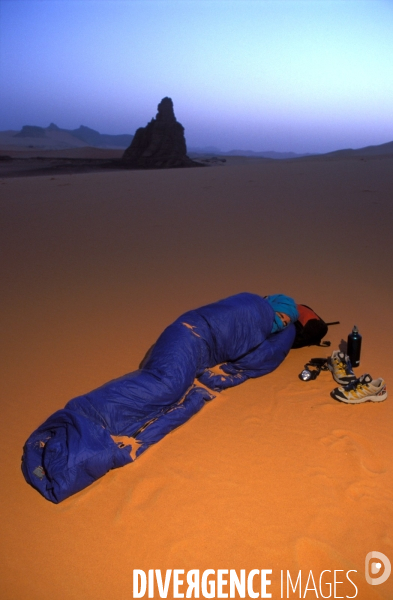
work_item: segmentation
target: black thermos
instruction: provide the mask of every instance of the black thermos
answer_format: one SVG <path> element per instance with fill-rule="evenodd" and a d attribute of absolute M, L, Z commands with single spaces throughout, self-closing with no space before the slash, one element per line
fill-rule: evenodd
<path fill-rule="evenodd" d="M 362 337 L 359 333 L 357 326 L 355 325 L 352 331 L 348 336 L 347 345 L 347 353 L 350 359 L 352 367 L 358 367 L 360 363 L 360 357 L 361 349 Z"/>

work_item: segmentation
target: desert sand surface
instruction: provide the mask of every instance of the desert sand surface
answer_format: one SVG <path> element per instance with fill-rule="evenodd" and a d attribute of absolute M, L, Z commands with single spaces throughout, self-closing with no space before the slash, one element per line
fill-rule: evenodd
<path fill-rule="evenodd" d="M 274 598 L 299 597 L 299 591 L 280 594 L 280 573 L 289 571 L 293 581 L 302 570 L 302 597 L 355 597 L 364 600 L 392 600 L 393 577 L 378 587 L 367 584 L 364 575 L 365 555 L 376 550 L 393 559 L 393 379 L 391 329 L 393 235 L 393 158 L 340 160 L 252 161 L 231 159 L 221 168 L 105 172 L 0 179 L 1 301 L 2 335 L 1 383 L 2 549 L 0 597 L 6 600 L 102 600 L 133 597 L 133 569 L 201 570 L 272 570 L 268 591 Z M 83 491 L 57 505 L 49 503 L 24 481 L 20 466 L 23 445 L 30 433 L 70 399 L 136 368 L 162 330 L 182 312 L 245 290 L 259 294 L 284 293 L 314 308 L 326 321 L 341 321 L 327 334 L 332 348 L 314 347 L 291 351 L 282 365 L 273 373 L 218 394 L 199 413 L 128 466 L 112 471 Z M 385 402 L 350 406 L 329 397 L 336 384 L 326 371 L 314 381 L 300 382 L 298 375 L 310 357 L 324 357 L 339 346 L 356 323 L 363 337 L 361 364 L 357 372 L 385 378 L 390 395 Z M 304 592 L 311 569 L 317 585 L 324 570 L 322 590 Z M 334 569 L 338 582 L 333 596 Z M 186 597 L 187 585 L 178 588 Z M 175 597 L 170 585 L 168 598 Z"/>
<path fill-rule="evenodd" d="M 124 150 L 106 149 L 86 146 L 78 148 L 56 149 L 38 149 L 25 146 L 18 148 L 0 145 L 0 178 L 60 174 L 71 174 L 124 169 L 126 167 L 121 160 Z"/>

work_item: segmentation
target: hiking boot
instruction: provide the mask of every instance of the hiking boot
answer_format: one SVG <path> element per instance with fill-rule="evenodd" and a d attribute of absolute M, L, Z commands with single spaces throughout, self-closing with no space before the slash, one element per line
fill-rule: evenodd
<path fill-rule="evenodd" d="M 333 352 L 331 356 L 328 360 L 327 365 L 328 369 L 332 372 L 333 377 L 336 382 L 344 386 L 347 385 L 356 379 L 356 375 L 354 374 L 349 356 L 343 352 L 338 350 Z"/>
<path fill-rule="evenodd" d="M 373 380 L 369 374 L 364 374 L 359 378 L 345 386 L 336 388 L 331 392 L 331 396 L 335 399 L 350 404 L 356 404 L 370 401 L 375 402 L 384 401 L 387 397 L 387 393 L 385 381 L 381 378 Z"/>

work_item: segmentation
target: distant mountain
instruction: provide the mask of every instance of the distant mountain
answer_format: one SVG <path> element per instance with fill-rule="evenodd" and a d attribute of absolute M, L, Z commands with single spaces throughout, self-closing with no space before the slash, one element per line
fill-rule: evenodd
<path fill-rule="evenodd" d="M 189 148 L 189 153 L 202 154 L 209 154 L 214 153 L 221 156 L 234 156 L 261 157 L 273 159 L 288 159 L 314 157 L 318 158 L 348 156 L 380 156 L 393 154 L 393 141 L 384 144 L 367 146 L 357 149 L 343 149 L 327 153 L 308 153 L 300 154 L 288 152 L 262 151 L 258 152 L 247 150 L 233 150 L 226 152 L 221 152 L 217 147 L 194 148 Z"/>
<path fill-rule="evenodd" d="M 320 156 L 335 156 L 339 157 L 340 155 L 355 156 L 362 156 L 367 155 L 372 156 L 388 154 L 393 154 L 393 141 L 379 145 L 373 145 L 364 147 L 357 149 L 344 149 L 326 153 Z"/>
<path fill-rule="evenodd" d="M 78 139 L 85 142 L 90 146 L 97 147 L 112 147 L 127 148 L 130 144 L 134 136 L 130 134 L 122 134 L 118 135 L 102 134 L 86 126 L 81 125 L 78 129 L 70 130 L 58 128 L 54 123 L 51 123 L 47 129 L 50 131 L 64 131 L 72 135 Z"/>
<path fill-rule="evenodd" d="M 223 153 L 219 148 L 215 146 L 195 147 L 188 147 L 187 145 L 187 152 L 189 153 L 202 154 L 223 154 Z"/>
<path fill-rule="evenodd" d="M 303 156 L 307 156 L 309 154 L 300 154 L 292 152 L 262 151 L 258 152 L 247 150 L 248 151 L 237 150 L 233 150 L 226 153 L 226 155 L 239 156 L 256 157 L 260 157 L 276 159 L 282 159 L 295 158 Z"/>
<path fill-rule="evenodd" d="M 206 147 L 189 147 L 187 152 L 198 155 L 213 154 L 224 156 L 234 156 L 257 157 L 276 159 L 282 159 L 295 158 L 304 156 L 308 156 L 308 154 L 299 154 L 291 152 L 262 151 L 243 150 L 237 149 L 225 152 L 214 146 L 208 146 Z"/>
<path fill-rule="evenodd" d="M 17 133 L 14 137 L 29 138 L 42 138 L 46 137 L 45 129 L 37 126 L 32 126 L 26 125 L 24 126 L 23 126 L 21 131 Z"/>
<path fill-rule="evenodd" d="M 299 154 L 291 152 L 260 151 L 242 150 L 237 149 L 225 152 L 214 146 L 198 147 L 192 147 L 188 148 L 188 152 L 197 155 L 214 154 L 220 156 L 234 156 L 257 157 L 261 157 L 273 159 L 287 159 L 313 157 L 323 158 L 327 157 L 354 156 L 375 156 L 393 154 L 393 141 L 385 144 L 368 146 L 357 149 L 343 149 L 327 153 L 309 153 Z"/>
<path fill-rule="evenodd" d="M 23 126 L 21 131 L 16 133 L 13 137 L 18 138 L 29 138 L 29 140 L 39 138 L 39 141 L 45 143 L 44 140 L 47 140 L 48 144 L 52 143 L 55 138 L 60 144 L 63 133 L 65 134 L 62 141 L 69 147 L 73 146 L 72 140 L 74 139 L 76 148 L 82 145 L 103 148 L 127 148 L 133 139 L 133 135 L 129 134 L 112 135 L 108 134 L 102 134 L 97 131 L 82 125 L 77 129 L 72 130 L 59 128 L 56 124 L 52 123 L 46 128 L 29 125 Z"/>

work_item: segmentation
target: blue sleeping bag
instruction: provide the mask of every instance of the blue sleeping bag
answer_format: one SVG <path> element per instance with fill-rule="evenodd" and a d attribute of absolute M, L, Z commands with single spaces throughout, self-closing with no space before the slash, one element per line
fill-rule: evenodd
<path fill-rule="evenodd" d="M 133 462 L 131 443 L 125 445 L 115 440 L 111 436 L 128 436 L 137 439 L 135 458 L 202 408 L 205 402 L 214 398 L 214 394 L 198 384 L 198 381 L 215 392 L 241 383 L 249 378 L 261 376 L 274 370 L 284 359 L 291 347 L 295 336 L 295 327 L 291 324 L 279 333 L 270 334 L 275 314 L 269 303 L 262 297 L 249 293 L 242 293 L 183 314 L 161 334 L 141 369 L 109 382 L 91 392 L 73 399 L 47 419 L 27 440 L 22 459 L 22 470 L 26 480 L 50 501 L 57 503 L 88 486 L 111 469 Z M 215 374 L 208 369 L 220 363 L 225 375 Z"/>

